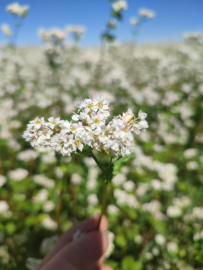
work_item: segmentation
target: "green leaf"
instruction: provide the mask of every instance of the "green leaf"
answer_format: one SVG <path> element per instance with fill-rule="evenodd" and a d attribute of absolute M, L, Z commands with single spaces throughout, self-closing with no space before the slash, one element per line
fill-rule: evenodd
<path fill-rule="evenodd" d="M 115 36 L 112 35 L 107 33 L 105 33 L 102 35 L 102 39 L 108 42 L 112 42 L 115 41 Z"/>
<path fill-rule="evenodd" d="M 10 223 L 7 224 L 5 228 L 8 235 L 9 234 L 10 235 L 14 233 L 16 229 L 16 225 L 15 224 L 10 222 Z"/>
<path fill-rule="evenodd" d="M 113 171 L 112 176 L 114 177 L 119 173 L 122 168 L 134 155 L 134 153 L 129 154 L 131 155 L 127 155 L 123 157 L 122 157 L 114 162 L 113 165 Z"/>
<path fill-rule="evenodd" d="M 124 248 L 125 246 L 126 248 L 127 243 L 126 239 L 123 235 L 119 234 L 121 235 L 117 235 L 115 239 L 116 244 L 119 246 Z"/>
<path fill-rule="evenodd" d="M 124 257 L 124 259 L 123 259 L 121 264 L 122 266 L 122 270 L 141 270 L 142 266 L 142 263 L 138 261 L 135 261 L 133 256 L 131 255 L 127 255 L 129 256 Z"/>
<path fill-rule="evenodd" d="M 122 19 L 122 15 L 120 11 L 116 12 L 117 11 L 112 10 L 112 16 L 119 20 L 120 22 Z"/>
<path fill-rule="evenodd" d="M 125 256 L 122 261 L 121 264 L 123 270 L 130 270 L 132 265 L 134 261 L 134 257 L 131 255 L 127 256 Z"/>

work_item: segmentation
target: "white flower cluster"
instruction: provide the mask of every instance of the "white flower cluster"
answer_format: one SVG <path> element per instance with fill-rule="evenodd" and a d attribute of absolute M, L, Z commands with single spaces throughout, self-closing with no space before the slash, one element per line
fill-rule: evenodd
<path fill-rule="evenodd" d="M 202 40 L 203 36 L 203 33 L 201 32 L 195 32 L 191 33 L 185 33 L 183 34 L 183 38 L 187 41 L 196 42 L 200 42 L 198 41 Z"/>
<path fill-rule="evenodd" d="M 66 39 L 67 33 L 64 31 L 58 28 L 53 28 L 49 30 L 41 29 L 39 31 L 39 35 L 41 39 L 45 42 L 51 41 L 54 42 L 60 42 Z"/>
<path fill-rule="evenodd" d="M 1 29 L 4 35 L 8 37 L 10 37 L 14 34 L 13 33 L 9 25 L 7 24 L 2 24 L 1 27 Z"/>
<path fill-rule="evenodd" d="M 27 15 L 29 8 L 29 6 L 27 5 L 22 6 L 18 3 L 17 2 L 13 3 L 7 6 L 6 9 L 9 13 L 20 16 L 21 17 L 25 17 Z"/>
<path fill-rule="evenodd" d="M 122 10 L 126 10 L 128 6 L 126 1 L 122 0 L 120 0 L 115 2 L 112 4 L 112 6 L 114 11 L 116 12 L 120 12 Z"/>
<path fill-rule="evenodd" d="M 85 27 L 81 26 L 67 26 L 65 29 L 65 32 L 66 30 L 67 34 L 72 33 L 75 37 L 77 39 L 81 39 L 82 37 L 82 36 L 86 30 Z"/>
<path fill-rule="evenodd" d="M 139 20 L 135 17 L 133 17 L 130 19 L 130 23 L 133 25 L 138 25 L 139 24 Z"/>
<path fill-rule="evenodd" d="M 145 8 L 141 8 L 139 11 L 139 14 L 144 17 L 149 18 L 154 18 L 156 15 L 157 14 L 153 11 Z"/>
<path fill-rule="evenodd" d="M 109 102 L 102 96 L 95 99 L 85 99 L 79 106 L 78 113 L 73 114 L 72 121 L 62 120 L 59 118 L 50 117 L 46 123 L 43 117 L 41 118 L 38 117 L 31 121 L 23 135 L 26 140 L 30 142 L 33 147 L 49 147 L 65 156 L 69 156 L 74 152 L 83 150 L 84 146 L 88 146 L 99 151 L 103 151 L 112 156 L 117 157 L 130 154 L 133 141 L 133 135 L 139 135 L 141 130 L 148 128 L 148 124 L 146 120 L 147 114 L 140 111 L 137 119 L 129 108 L 127 112 L 115 117 L 106 126 L 106 121 L 110 114 L 110 109 Z"/>

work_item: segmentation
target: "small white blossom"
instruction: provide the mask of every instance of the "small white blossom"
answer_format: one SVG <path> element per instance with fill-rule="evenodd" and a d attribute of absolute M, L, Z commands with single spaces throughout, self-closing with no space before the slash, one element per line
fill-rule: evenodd
<path fill-rule="evenodd" d="M 172 218 L 177 218 L 181 216 L 182 215 L 182 211 L 181 208 L 180 208 L 177 206 L 169 206 L 167 209 L 167 215 Z"/>
<path fill-rule="evenodd" d="M 119 11 L 126 10 L 128 8 L 127 3 L 127 2 L 123 0 L 120 0 L 113 2 L 112 6 L 114 11 L 117 12 L 121 12 Z"/>
<path fill-rule="evenodd" d="M 153 11 L 145 8 L 141 8 L 139 11 L 139 14 L 144 17 L 150 18 L 154 18 L 156 15 L 157 14 Z"/>
<path fill-rule="evenodd" d="M 1 29 L 4 34 L 8 37 L 10 37 L 14 34 L 13 33 L 10 27 L 8 27 L 10 26 L 6 24 L 2 24 Z"/>
<path fill-rule="evenodd" d="M 0 188 L 6 183 L 7 179 L 5 176 L 1 175 L 0 176 Z"/>
<path fill-rule="evenodd" d="M 165 237 L 163 235 L 159 234 L 155 235 L 155 241 L 158 245 L 163 246 L 165 245 L 166 241 Z"/>

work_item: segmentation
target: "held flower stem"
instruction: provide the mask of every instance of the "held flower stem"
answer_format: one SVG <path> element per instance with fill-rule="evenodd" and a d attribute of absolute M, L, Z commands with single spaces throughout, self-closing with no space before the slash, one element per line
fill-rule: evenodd
<path fill-rule="evenodd" d="M 107 198 L 108 190 L 108 181 L 106 180 L 104 181 L 103 190 L 103 196 L 102 201 L 101 212 L 99 220 L 97 227 L 97 229 L 98 231 L 100 226 L 101 220 L 102 218 L 105 213 L 106 207 Z"/>
<path fill-rule="evenodd" d="M 107 198 L 108 192 L 108 184 L 112 177 L 111 168 L 112 162 L 112 158 L 111 156 L 109 167 L 107 171 L 105 170 L 97 158 L 94 154 L 93 151 L 91 155 L 101 170 L 104 174 L 106 178 L 103 183 L 103 195 L 101 208 L 101 212 L 98 224 L 97 226 L 97 230 L 99 230 L 100 225 L 101 221 L 102 218 L 105 213 L 106 207 Z"/>
<path fill-rule="evenodd" d="M 95 161 L 101 170 L 104 174 L 106 177 L 107 175 L 107 173 L 97 158 L 92 151 L 91 154 L 92 157 Z"/>

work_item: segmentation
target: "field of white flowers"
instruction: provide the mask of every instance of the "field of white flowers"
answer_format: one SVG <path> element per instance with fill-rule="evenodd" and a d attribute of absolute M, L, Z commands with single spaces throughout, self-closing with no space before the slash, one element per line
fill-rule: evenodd
<path fill-rule="evenodd" d="M 51 116 L 71 121 L 70 115 L 77 110 L 78 104 L 86 98 L 95 98 L 102 95 L 109 100 L 115 115 L 121 114 L 130 108 L 137 113 L 140 109 L 148 114 L 147 119 L 150 127 L 133 141 L 134 158 L 129 161 L 112 181 L 108 191 L 106 215 L 109 221 L 109 229 L 111 233 L 111 251 L 105 261 L 116 270 L 198 270 L 203 269 L 203 164 L 203 44 L 194 42 L 162 45 L 145 45 L 107 43 L 101 49 L 85 48 L 81 49 L 77 44 L 64 44 L 64 32 L 58 29 L 48 31 L 40 30 L 40 36 L 46 43 L 44 47 L 32 47 L 16 48 L 12 46 L 5 46 L 0 48 L 0 269 L 4 270 L 11 269 L 15 270 L 34 269 L 57 240 L 60 233 L 65 231 L 75 223 L 100 211 L 101 206 L 103 175 L 92 158 L 75 154 L 70 157 L 63 157 L 49 148 L 33 148 L 21 137 L 28 123 L 37 116 L 47 118 Z M 75 29 L 69 27 L 68 31 L 74 33 L 76 43 L 84 32 L 80 27 Z M 106 156 L 96 153 L 104 165 L 108 162 Z M 109 40 L 113 37 L 106 33 L 105 39 Z"/>

